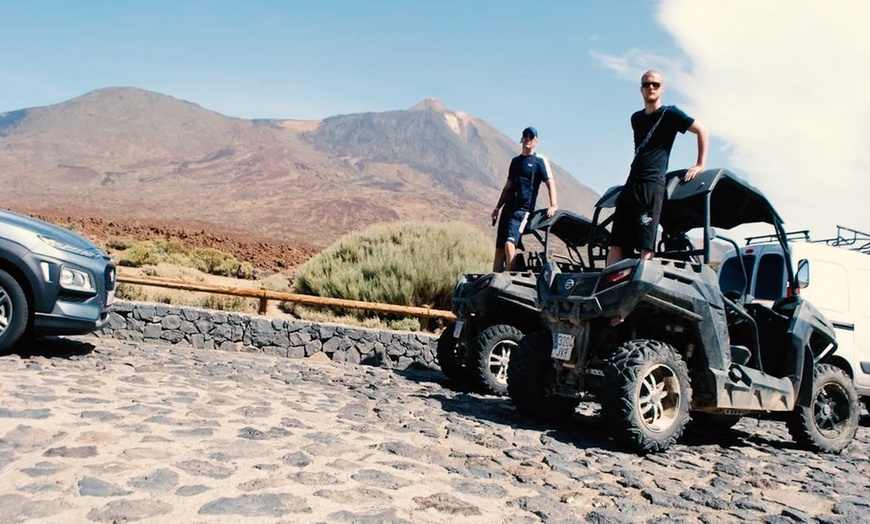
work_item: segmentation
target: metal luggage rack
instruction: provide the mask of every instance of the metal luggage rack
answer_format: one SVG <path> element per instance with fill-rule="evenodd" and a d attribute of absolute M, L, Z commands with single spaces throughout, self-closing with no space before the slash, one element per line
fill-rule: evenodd
<path fill-rule="evenodd" d="M 814 240 L 810 238 L 809 230 L 802 230 L 785 233 L 788 241 L 802 241 L 814 243 L 824 243 L 830 246 L 837 247 L 841 247 L 860 252 L 866 254 L 870 254 L 870 234 L 859 231 L 843 226 L 837 225 L 837 236 L 833 238 Z M 774 242 L 776 239 L 776 235 L 764 235 L 758 236 L 746 237 L 746 245 Z"/>
<path fill-rule="evenodd" d="M 866 233 L 842 226 L 837 225 L 837 236 L 834 238 L 819 240 L 813 242 L 823 242 L 830 246 L 843 247 L 866 254 L 870 254 L 870 234 Z"/>
<path fill-rule="evenodd" d="M 811 242 L 810 237 L 809 230 L 798 230 L 800 231 L 787 232 L 786 237 L 787 241 L 804 241 Z M 774 242 L 778 240 L 776 235 L 770 234 L 772 235 L 766 235 L 746 237 L 746 245 Z"/>

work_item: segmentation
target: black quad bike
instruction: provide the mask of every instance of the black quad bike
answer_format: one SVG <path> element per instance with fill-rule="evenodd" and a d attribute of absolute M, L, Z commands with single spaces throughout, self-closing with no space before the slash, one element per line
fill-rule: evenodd
<path fill-rule="evenodd" d="M 592 237 L 590 219 L 566 210 L 557 210 L 553 217 L 547 217 L 545 208 L 532 213 L 523 232 L 522 245 L 514 271 L 483 274 L 468 274 L 461 277 L 454 288 L 452 310 L 458 321 L 447 325 L 438 341 L 437 352 L 438 361 L 444 374 L 452 380 L 475 387 L 487 393 L 502 395 L 507 393 L 507 368 L 512 350 L 525 334 L 546 329 L 541 319 L 536 286 L 537 277 L 545 263 L 552 262 L 565 271 L 582 273 L 589 265 L 583 259 L 583 249 Z M 606 234 L 595 237 L 600 247 L 587 251 L 603 258 L 603 249 L 607 244 Z"/>
<path fill-rule="evenodd" d="M 661 219 L 661 239 L 653 260 L 628 259 L 604 268 L 585 268 L 583 272 L 567 271 L 549 262 L 538 276 L 539 304 L 549 328 L 523 338 L 512 354 L 508 370 L 508 393 L 519 411 L 541 420 L 570 416 L 582 400 L 598 401 L 606 426 L 615 438 L 639 453 L 663 451 L 679 439 L 690 419 L 700 424 L 728 429 L 743 416 L 783 419 L 793 439 L 804 448 L 838 454 L 855 436 L 858 423 L 858 396 L 851 379 L 831 358 L 837 348 L 833 326 L 818 310 L 800 296 L 781 219 L 764 196 L 726 169 L 709 169 L 688 182 L 681 181 L 685 171 L 669 173 Z M 710 258 L 712 240 L 730 242 L 713 228 L 730 229 L 744 224 L 771 225 L 786 257 L 788 295 L 770 305 L 753 300 L 746 292 L 723 294 Z M 613 220 L 601 217 L 614 206 L 621 187 L 610 189 L 597 203 L 591 232 Z M 689 239 L 689 231 L 702 236 L 694 242 Z"/>

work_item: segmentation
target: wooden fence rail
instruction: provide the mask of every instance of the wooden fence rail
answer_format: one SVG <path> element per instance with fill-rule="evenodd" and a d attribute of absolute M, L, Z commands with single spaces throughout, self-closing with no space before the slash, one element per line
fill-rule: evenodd
<path fill-rule="evenodd" d="M 434 309 L 427 307 L 420 307 L 368 302 L 315 296 L 259 289 L 241 288 L 193 283 L 167 279 L 138 277 L 119 273 L 116 281 L 120 283 L 167 288 L 253 298 L 259 299 L 259 314 L 264 315 L 267 310 L 268 301 L 272 300 L 309 305 L 356 309 L 418 317 L 424 319 L 442 319 L 452 321 L 456 319 L 455 315 L 450 311 Z"/>

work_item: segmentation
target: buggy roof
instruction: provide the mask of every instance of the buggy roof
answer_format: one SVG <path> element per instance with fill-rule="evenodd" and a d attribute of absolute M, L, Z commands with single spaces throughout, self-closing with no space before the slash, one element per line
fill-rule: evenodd
<path fill-rule="evenodd" d="M 557 209 L 552 217 L 546 217 L 546 209 L 539 209 L 531 213 L 523 234 L 529 234 L 535 231 L 543 231 L 549 229 L 550 233 L 557 237 L 568 246 L 573 247 L 582 246 L 588 243 L 592 224 L 590 220 L 583 216 L 567 210 Z"/>
<path fill-rule="evenodd" d="M 762 193 L 726 169 L 709 169 L 701 172 L 692 180 L 685 182 L 681 180 L 687 170 L 671 171 L 666 176 L 666 197 L 662 210 L 660 224 L 665 231 L 676 232 L 684 232 L 705 226 L 705 204 L 707 196 L 710 195 L 710 227 L 730 229 L 739 225 L 759 222 L 773 224 L 781 224 L 782 220 Z M 596 205 L 597 208 L 614 208 L 622 186 L 615 186 L 606 191 Z"/>

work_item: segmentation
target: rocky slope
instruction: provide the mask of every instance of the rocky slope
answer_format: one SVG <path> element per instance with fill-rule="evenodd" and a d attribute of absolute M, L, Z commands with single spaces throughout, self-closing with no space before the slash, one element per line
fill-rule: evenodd
<path fill-rule="evenodd" d="M 401 220 L 462 221 L 489 230 L 488 215 L 500 192 L 510 158 L 519 151 L 517 142 L 478 118 L 446 108 L 436 100 L 426 100 L 407 110 L 335 116 L 322 121 L 248 120 L 226 117 L 189 102 L 134 88 L 101 89 L 56 105 L 18 110 L 0 116 L 0 207 L 49 214 L 98 219 L 115 224 L 161 228 L 183 227 L 194 230 L 232 232 L 240 238 L 324 247 L 343 234 L 377 222 Z M 554 164 L 562 207 L 588 214 L 597 195 Z"/>

